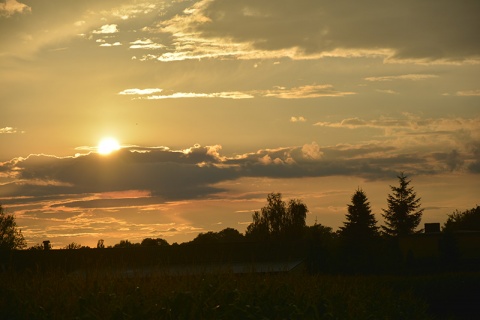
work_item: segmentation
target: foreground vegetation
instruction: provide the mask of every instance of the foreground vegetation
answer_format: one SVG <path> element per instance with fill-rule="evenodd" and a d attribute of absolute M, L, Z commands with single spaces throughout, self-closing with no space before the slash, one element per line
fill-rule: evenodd
<path fill-rule="evenodd" d="M 475 311 L 474 307 L 479 298 L 480 274 L 448 274 L 429 276 L 357 276 L 290 274 L 250 274 L 236 275 L 232 274 L 212 275 L 169 276 L 161 273 L 126 274 L 116 270 L 112 272 L 93 270 L 86 273 L 69 274 L 25 272 L 1 273 L 0 319 L 467 319 Z"/>

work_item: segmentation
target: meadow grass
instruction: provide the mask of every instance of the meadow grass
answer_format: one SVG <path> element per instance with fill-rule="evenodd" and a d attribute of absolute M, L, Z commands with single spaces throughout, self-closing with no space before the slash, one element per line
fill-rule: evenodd
<path fill-rule="evenodd" d="M 356 276 L 289 274 L 206 274 L 171 276 L 160 272 L 131 274 L 127 275 L 119 271 L 91 270 L 87 273 L 70 274 L 51 272 L 6 272 L 0 275 L 2 287 L 0 295 L 0 319 L 7 319 L 430 319 L 429 306 L 423 297 L 416 295 L 416 290 L 412 289 L 412 279 L 405 281 L 402 277 L 384 276 Z"/>

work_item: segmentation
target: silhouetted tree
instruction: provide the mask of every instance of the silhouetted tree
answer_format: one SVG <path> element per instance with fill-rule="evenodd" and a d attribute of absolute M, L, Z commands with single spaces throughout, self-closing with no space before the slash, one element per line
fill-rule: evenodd
<path fill-rule="evenodd" d="M 82 248 L 82 245 L 81 245 L 77 243 L 73 242 L 64 247 L 64 249 L 78 249 Z"/>
<path fill-rule="evenodd" d="M 339 233 L 341 253 L 342 269 L 348 272 L 371 272 L 376 262 L 376 257 L 378 254 L 378 247 L 379 233 L 376 220 L 374 215 L 371 211 L 371 208 L 366 195 L 363 190 L 357 189 L 352 196 L 351 201 L 347 208 L 346 220 L 343 227 L 340 227 Z"/>
<path fill-rule="evenodd" d="M 246 237 L 257 240 L 276 239 L 292 239 L 299 238 L 304 231 L 306 225 L 305 221 L 308 208 L 301 200 L 295 199 L 290 200 L 287 205 L 282 199 L 281 193 L 271 193 L 267 195 L 267 205 L 262 208 L 260 212 L 256 211 L 252 216 L 253 222 L 247 228 L 246 233 Z"/>
<path fill-rule="evenodd" d="M 247 238 L 259 241 L 263 241 L 268 239 L 269 237 L 269 229 L 267 219 L 261 216 L 259 211 L 255 211 L 252 215 L 253 222 L 249 225 L 247 227 L 245 235 Z"/>
<path fill-rule="evenodd" d="M 206 233 L 201 233 L 197 235 L 197 237 L 193 239 L 191 243 L 198 244 L 226 243 L 239 242 L 244 240 L 244 236 L 237 230 L 232 228 L 227 228 L 217 232 L 210 231 Z"/>
<path fill-rule="evenodd" d="M 28 250 L 36 251 L 37 250 L 44 250 L 44 246 L 40 244 L 39 245 L 38 243 L 28 248 Z"/>
<path fill-rule="evenodd" d="M 51 243 L 49 240 L 44 240 L 43 242 L 43 246 L 44 250 L 50 250 L 52 248 Z"/>
<path fill-rule="evenodd" d="M 226 242 L 224 243 L 231 242 L 240 242 L 244 240 L 244 236 L 237 230 L 233 228 L 226 228 L 218 232 L 218 238 L 220 242 Z"/>
<path fill-rule="evenodd" d="M 315 222 L 314 226 L 307 226 L 305 229 L 304 238 L 308 246 L 307 270 L 311 272 L 328 271 L 335 271 L 334 252 L 337 252 L 337 234 L 333 231 L 331 227 L 324 226 Z"/>
<path fill-rule="evenodd" d="M 140 245 L 144 247 L 147 246 L 147 247 L 162 246 L 169 246 L 168 242 L 165 240 L 161 238 L 154 238 L 156 239 L 150 238 L 147 238 L 143 239 Z"/>
<path fill-rule="evenodd" d="M 297 239 L 301 237 L 305 230 L 306 225 L 305 221 L 308 210 L 307 206 L 300 200 L 296 199 L 291 199 L 288 203 L 284 221 L 284 233 L 287 238 L 293 239 Z"/>
<path fill-rule="evenodd" d="M 385 220 L 385 224 L 382 228 L 384 234 L 390 236 L 397 236 L 406 235 L 414 233 L 421 220 L 422 214 L 424 209 L 420 209 L 420 204 L 421 198 L 417 198 L 416 192 L 409 185 L 412 180 L 407 180 L 407 176 L 402 173 L 398 176 L 399 182 L 399 187 L 390 186 L 392 193 L 388 195 L 387 201 L 388 205 L 388 209 L 382 209 L 384 213 L 382 215 Z"/>
<path fill-rule="evenodd" d="M 114 245 L 113 248 L 128 248 L 138 246 L 141 244 L 137 243 L 132 243 L 128 240 L 121 240 L 119 243 Z"/>
<path fill-rule="evenodd" d="M 99 239 L 97 243 L 97 248 L 101 249 L 105 248 L 104 241 L 103 239 Z"/>
<path fill-rule="evenodd" d="M 14 215 L 10 215 L 6 213 L 2 205 L 0 203 L 0 249 L 13 250 L 18 249 L 22 249 L 26 247 L 26 242 L 21 232 L 18 228 L 15 219 Z"/>
<path fill-rule="evenodd" d="M 360 242 L 371 239 L 375 239 L 379 234 L 376 220 L 374 215 L 371 211 L 370 204 L 364 191 L 358 188 L 351 198 L 351 204 L 348 204 L 348 212 L 346 215 L 346 222 L 344 222 L 344 226 L 340 228 L 339 234 L 344 239 L 355 242 L 360 241 Z"/>
<path fill-rule="evenodd" d="M 456 231 L 462 231 L 460 230 L 469 231 L 480 231 L 480 206 L 477 205 L 477 207 L 461 212 L 457 210 L 451 214 L 447 215 L 448 217 L 443 227 L 443 231 L 449 232 Z"/>
<path fill-rule="evenodd" d="M 198 244 L 207 244 L 218 243 L 218 235 L 217 233 L 212 231 L 209 231 L 205 233 L 199 233 L 191 242 L 191 243 Z"/>

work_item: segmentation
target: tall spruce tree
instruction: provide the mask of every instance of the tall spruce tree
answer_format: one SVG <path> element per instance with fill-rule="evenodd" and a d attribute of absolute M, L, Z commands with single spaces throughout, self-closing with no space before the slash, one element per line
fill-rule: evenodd
<path fill-rule="evenodd" d="M 340 236 L 346 240 L 357 241 L 370 240 L 377 237 L 379 234 L 376 220 L 374 215 L 371 211 L 370 204 L 364 191 L 359 188 L 353 195 L 351 201 L 352 203 L 348 205 L 348 212 L 346 216 L 347 221 L 345 222 L 343 227 L 340 227 Z"/>
<path fill-rule="evenodd" d="M 421 198 L 417 198 L 416 192 L 414 191 L 413 187 L 410 187 L 411 180 L 407 180 L 407 176 L 402 173 L 397 177 L 399 180 L 399 187 L 391 186 L 390 187 L 393 193 L 388 195 L 387 201 L 388 205 L 388 209 L 382 209 L 384 213 L 382 215 L 385 220 L 385 224 L 382 228 L 384 234 L 390 236 L 401 236 L 416 233 L 415 229 L 417 228 L 421 220 L 424 209 L 421 209 Z"/>

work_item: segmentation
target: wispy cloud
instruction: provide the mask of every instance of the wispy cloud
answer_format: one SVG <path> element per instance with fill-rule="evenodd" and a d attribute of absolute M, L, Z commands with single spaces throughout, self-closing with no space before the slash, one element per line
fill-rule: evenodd
<path fill-rule="evenodd" d="M 151 39 L 141 39 L 130 42 L 130 49 L 148 49 L 148 50 L 164 48 L 165 47 L 164 45 L 153 42 Z"/>
<path fill-rule="evenodd" d="M 396 118 L 390 117 L 381 117 L 378 119 L 373 119 L 367 120 L 359 118 L 347 118 L 337 122 L 318 122 L 314 124 L 316 126 L 351 129 L 363 128 L 386 129 L 408 130 L 417 134 L 422 133 L 426 133 L 437 132 L 441 133 L 468 130 L 473 137 L 480 138 L 480 117 L 468 119 L 462 118 L 440 118 L 436 119 L 432 118 L 420 118 L 417 116 L 410 114 L 405 114 L 404 116 Z"/>
<path fill-rule="evenodd" d="M 403 74 L 405 75 L 384 76 L 368 77 L 364 78 L 364 80 L 369 81 L 382 82 L 387 81 L 404 80 L 417 81 L 430 79 L 434 78 L 438 78 L 438 76 L 437 75 L 427 74 Z"/>
<path fill-rule="evenodd" d="M 470 90 L 459 91 L 454 95 L 461 96 L 480 96 L 480 89 L 476 89 L 478 90 Z"/>
<path fill-rule="evenodd" d="M 355 94 L 355 92 L 341 91 L 335 90 L 332 85 L 307 85 L 303 86 L 290 88 L 282 87 L 275 87 L 274 89 L 266 90 L 255 90 L 243 92 L 237 91 L 216 92 L 212 93 L 178 92 L 166 92 L 159 88 L 153 89 L 136 89 L 138 88 L 126 89 L 118 93 L 121 95 L 134 95 L 141 96 L 136 99 L 156 100 L 163 99 L 196 98 L 216 98 L 239 99 L 248 99 L 256 97 L 261 97 L 285 99 L 303 99 L 329 97 L 340 97 Z M 290 121 L 305 121 L 305 119 L 301 117 Z M 154 95 L 156 94 L 153 93 L 163 93 Z"/>
<path fill-rule="evenodd" d="M 214 98 L 235 99 L 248 99 L 253 98 L 253 96 L 245 93 L 239 92 L 227 92 L 205 93 L 181 92 L 174 92 L 176 93 L 161 95 L 151 95 L 142 99 L 152 100 L 169 99 L 192 98 Z"/>
<path fill-rule="evenodd" d="M 272 90 L 267 91 L 264 95 L 266 97 L 274 97 L 284 99 L 303 99 L 308 98 L 331 97 L 339 97 L 356 94 L 355 92 L 343 91 L 339 91 L 334 89 L 332 85 L 328 84 L 323 85 L 309 85 L 298 87 L 290 88 L 278 87 Z"/>
<path fill-rule="evenodd" d="M 130 89 L 126 89 L 118 93 L 121 95 L 150 95 L 155 93 L 159 93 L 163 91 L 163 89 L 155 88 L 149 88 L 143 89 L 134 88 Z"/>
<path fill-rule="evenodd" d="M 398 94 L 398 92 L 394 91 L 395 90 L 387 89 L 383 90 L 381 89 L 377 89 L 376 91 L 381 93 L 392 94 Z"/>

